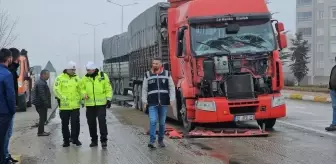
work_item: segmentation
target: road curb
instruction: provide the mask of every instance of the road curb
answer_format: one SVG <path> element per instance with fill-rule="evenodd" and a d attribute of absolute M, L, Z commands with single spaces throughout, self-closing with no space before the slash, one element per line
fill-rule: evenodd
<path fill-rule="evenodd" d="M 287 99 L 299 100 L 308 101 L 324 103 L 331 103 L 331 98 L 326 96 L 315 96 L 307 95 L 296 93 L 282 93 L 283 96 Z"/>

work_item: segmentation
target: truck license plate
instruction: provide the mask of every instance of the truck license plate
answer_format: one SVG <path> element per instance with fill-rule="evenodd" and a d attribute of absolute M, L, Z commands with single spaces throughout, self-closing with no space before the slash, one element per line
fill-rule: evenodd
<path fill-rule="evenodd" d="M 253 115 L 244 115 L 240 116 L 235 116 L 235 121 L 245 121 L 254 120 L 255 118 L 255 116 Z"/>

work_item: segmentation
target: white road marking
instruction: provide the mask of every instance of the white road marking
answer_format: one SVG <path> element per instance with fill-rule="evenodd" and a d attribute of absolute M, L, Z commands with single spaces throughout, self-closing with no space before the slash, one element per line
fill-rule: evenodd
<path fill-rule="evenodd" d="M 296 106 L 292 108 L 301 109 L 305 109 L 307 107 L 300 106 Z"/>
<path fill-rule="evenodd" d="M 333 137 L 336 137 L 336 134 L 335 133 L 327 132 L 322 130 L 318 130 L 308 127 L 292 123 L 287 122 L 285 121 L 277 120 L 278 123 L 280 123 L 290 126 L 294 127 L 299 128 L 310 131 L 321 134 L 326 135 Z"/>
<path fill-rule="evenodd" d="M 318 116 L 318 115 L 311 112 L 299 111 L 290 111 L 289 113 L 293 112 L 297 113 L 306 114 L 314 116 Z"/>

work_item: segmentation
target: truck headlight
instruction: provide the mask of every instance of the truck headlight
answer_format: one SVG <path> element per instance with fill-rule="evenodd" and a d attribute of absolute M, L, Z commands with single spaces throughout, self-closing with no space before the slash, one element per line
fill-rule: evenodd
<path fill-rule="evenodd" d="M 216 106 L 214 101 L 196 101 L 196 107 L 198 110 L 211 111 L 216 111 Z"/>
<path fill-rule="evenodd" d="M 285 100 L 283 96 L 282 95 L 280 96 L 274 96 L 272 99 L 272 108 L 282 105 L 286 104 L 285 103 Z"/>

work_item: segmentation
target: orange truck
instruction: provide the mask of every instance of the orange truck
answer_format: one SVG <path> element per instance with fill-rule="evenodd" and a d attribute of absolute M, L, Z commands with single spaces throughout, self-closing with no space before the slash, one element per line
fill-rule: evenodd
<path fill-rule="evenodd" d="M 27 110 L 27 107 L 31 107 L 32 105 L 31 97 L 32 83 L 31 75 L 32 71 L 32 67 L 31 69 L 30 66 L 28 57 L 28 53 L 25 49 L 21 49 L 21 54 L 19 58 L 19 62 L 20 66 L 19 66 L 17 71 L 18 77 L 18 98 L 17 102 L 18 102 L 17 110 L 23 112 Z"/>
<path fill-rule="evenodd" d="M 129 24 L 127 33 L 103 39 L 104 71 L 108 73 L 114 84 L 123 84 L 123 88 L 119 85 L 115 85 L 119 94 L 126 93 L 123 91 L 129 89 L 133 91 L 133 96 L 136 108 L 145 111 L 142 106 L 141 97 L 142 82 L 144 73 L 151 68 L 151 60 L 155 57 L 161 57 L 165 68 L 170 70 L 176 87 L 176 105 L 168 111 L 168 117 L 181 121 L 187 131 L 193 131 L 197 124 L 247 121 L 256 120 L 258 124 L 264 128 L 273 128 L 277 119 L 286 116 L 286 105 L 280 92 L 284 85 L 282 66 L 279 56 L 279 51 L 287 46 L 283 23 L 274 20 L 264 0 L 169 0 L 168 4 L 164 2 L 156 4 L 139 15 Z M 127 64 L 128 74 L 123 76 L 122 70 L 125 70 Z"/>

